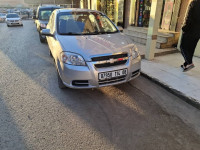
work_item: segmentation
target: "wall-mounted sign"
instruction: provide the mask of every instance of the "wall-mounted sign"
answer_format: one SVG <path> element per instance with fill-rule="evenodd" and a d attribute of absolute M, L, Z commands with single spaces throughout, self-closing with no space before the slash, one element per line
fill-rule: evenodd
<path fill-rule="evenodd" d="M 138 26 L 141 27 L 143 26 L 143 18 L 144 4 L 144 0 L 140 0 L 139 3 L 140 3 L 139 6 L 139 11 L 138 22 Z"/>
<path fill-rule="evenodd" d="M 170 25 L 171 21 L 172 13 L 173 12 L 174 0 L 167 0 L 165 3 L 165 5 L 163 15 L 162 23 L 161 28 L 167 30 L 169 30 Z"/>

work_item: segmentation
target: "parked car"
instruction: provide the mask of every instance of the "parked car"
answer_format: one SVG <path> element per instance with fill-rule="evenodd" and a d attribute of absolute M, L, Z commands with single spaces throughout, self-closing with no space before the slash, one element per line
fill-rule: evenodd
<path fill-rule="evenodd" d="M 5 22 L 6 16 L 6 14 L 2 13 L 0 13 L 0 22 Z"/>
<path fill-rule="evenodd" d="M 37 8 L 36 15 L 32 18 L 37 20 L 35 20 L 35 21 L 37 29 L 38 33 L 39 31 L 39 36 L 41 43 L 44 43 L 46 41 L 46 37 L 41 35 L 40 32 L 43 29 L 45 29 L 47 24 L 49 20 L 49 18 L 51 14 L 55 9 L 59 9 L 61 7 L 57 6 L 54 6 L 54 5 L 52 6 L 40 6 Z"/>
<path fill-rule="evenodd" d="M 89 10 L 81 9 L 60 9 L 54 11 L 51 16 L 47 28 L 42 30 L 41 34 L 47 36 L 47 42 L 49 46 L 50 50 L 50 55 L 53 56 L 58 74 L 58 84 L 60 88 L 70 87 L 71 88 L 94 88 L 118 84 L 127 82 L 135 78 L 140 75 L 141 62 L 141 58 L 138 52 L 137 48 L 127 36 L 120 32 L 116 25 L 104 14 L 98 11 Z"/>
<path fill-rule="evenodd" d="M 10 13 L 6 15 L 6 22 L 8 27 L 13 26 L 23 26 L 22 20 L 21 19 L 18 14 L 14 13 Z"/>

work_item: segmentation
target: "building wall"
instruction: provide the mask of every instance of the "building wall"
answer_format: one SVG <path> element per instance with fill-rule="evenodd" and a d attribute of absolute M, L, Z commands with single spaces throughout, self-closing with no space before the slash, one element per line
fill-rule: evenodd
<path fill-rule="evenodd" d="M 24 0 L 0 0 L 0 6 L 7 6 L 9 3 L 9 6 L 13 6 L 14 7 L 18 5 L 25 5 Z"/>
<path fill-rule="evenodd" d="M 74 6 L 73 7 L 75 8 L 79 8 L 80 6 L 80 1 L 84 1 L 83 2 L 85 8 L 86 3 L 85 5 L 86 1 L 85 3 L 86 0 L 24 0 L 25 3 L 34 5 L 47 4 L 55 4 L 53 3 L 58 4 L 72 4 L 73 2 Z"/>

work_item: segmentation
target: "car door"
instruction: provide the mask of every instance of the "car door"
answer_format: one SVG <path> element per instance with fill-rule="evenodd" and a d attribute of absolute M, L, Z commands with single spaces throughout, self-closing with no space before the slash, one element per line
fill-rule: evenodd
<path fill-rule="evenodd" d="M 50 37 L 49 35 L 48 40 L 49 46 L 51 50 L 51 52 L 54 58 L 56 57 L 54 57 L 55 55 L 56 46 L 57 42 L 56 37 Z M 52 14 L 49 21 L 49 26 L 50 32 L 51 34 L 55 34 L 55 13 L 52 13 Z"/>

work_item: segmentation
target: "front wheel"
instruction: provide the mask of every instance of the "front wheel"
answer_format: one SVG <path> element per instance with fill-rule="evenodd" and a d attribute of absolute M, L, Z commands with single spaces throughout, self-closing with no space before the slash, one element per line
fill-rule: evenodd
<path fill-rule="evenodd" d="M 65 89 L 66 87 L 63 83 L 62 79 L 60 77 L 59 73 L 57 72 L 58 81 L 58 85 L 60 89 Z"/>
<path fill-rule="evenodd" d="M 7 27 L 11 27 L 8 25 L 7 23 Z"/>

